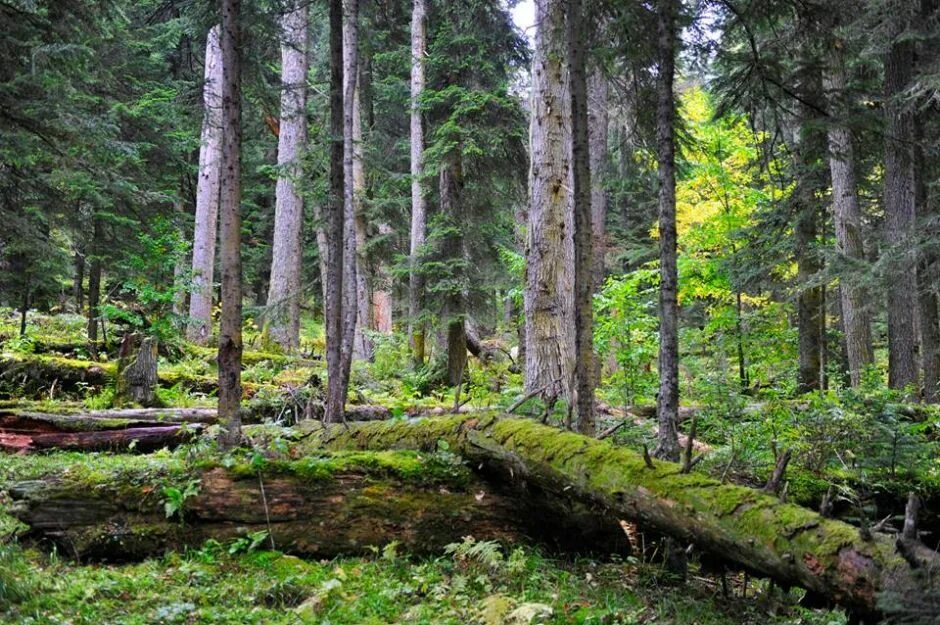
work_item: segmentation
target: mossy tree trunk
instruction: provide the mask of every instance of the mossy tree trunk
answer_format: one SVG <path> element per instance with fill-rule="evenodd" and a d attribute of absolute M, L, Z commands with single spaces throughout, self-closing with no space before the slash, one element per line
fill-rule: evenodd
<path fill-rule="evenodd" d="M 641 454 L 609 443 L 558 430 L 528 420 L 462 416 L 431 420 L 382 422 L 313 430 L 310 443 L 334 449 L 434 449 L 442 439 L 475 466 L 482 466 L 512 482 L 523 483 L 565 498 L 575 498 L 594 506 L 598 515 L 634 521 L 647 529 L 673 537 L 752 572 L 772 578 L 784 586 L 800 586 L 839 603 L 868 618 L 875 618 L 881 600 L 904 600 L 940 592 L 940 578 L 926 574 L 940 566 L 940 557 L 926 546 L 908 541 L 901 545 L 888 535 L 877 534 L 866 541 L 856 528 L 752 489 L 723 483 L 698 473 L 683 474 L 678 464 L 657 461 L 650 468 Z"/>
<path fill-rule="evenodd" d="M 137 334 L 128 334 L 123 338 L 118 364 L 118 371 L 114 401 L 115 405 L 136 404 L 146 407 L 154 407 L 160 403 L 155 394 L 158 383 L 158 344 L 152 337 L 143 338 Z"/>

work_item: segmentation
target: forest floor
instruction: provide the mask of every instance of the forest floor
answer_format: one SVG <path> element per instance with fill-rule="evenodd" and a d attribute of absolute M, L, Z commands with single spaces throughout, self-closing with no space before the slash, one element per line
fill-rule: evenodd
<path fill-rule="evenodd" d="M 537 545 L 506 545 L 469 539 L 420 558 L 392 545 L 376 546 L 373 556 L 319 561 L 274 552 L 260 533 L 203 545 L 132 564 L 77 562 L 61 552 L 15 541 L 16 525 L 4 512 L 6 483 L 30 474 L 63 475 L 95 457 L 55 452 L 32 455 L 0 466 L 9 475 L 0 475 L 0 621 L 15 623 L 481 623 L 763 623 L 842 623 L 843 613 L 797 607 L 800 590 L 784 594 L 764 581 L 729 574 L 726 593 L 720 578 L 693 566 L 689 581 L 677 585 L 659 566 L 632 559 L 581 559 L 549 556 Z M 940 414 L 933 409 L 906 405 L 884 392 L 822 394 L 795 402 L 765 397 L 747 397 L 719 388 L 693 399 L 704 460 L 696 469 L 745 485 L 762 486 L 781 449 L 796 450 L 788 474 L 787 497 L 812 508 L 835 486 L 834 508 L 845 521 L 876 519 L 901 513 L 907 492 L 913 488 L 926 496 L 926 528 L 938 527 L 936 501 L 940 486 Z M 82 342 L 83 319 L 74 315 L 34 316 L 29 333 L 20 338 L 13 315 L 0 322 L 0 411 L 20 409 L 50 413 L 70 413 L 112 407 L 113 358 L 92 362 Z M 461 394 L 430 384 L 425 372 L 411 370 L 405 339 L 396 336 L 377 343 L 375 362 L 354 364 L 350 404 L 384 406 L 391 418 L 461 409 L 505 411 L 522 397 L 521 378 L 507 355 L 485 365 L 473 359 Z M 292 358 L 256 348 L 246 352 L 244 371 L 246 405 L 253 407 L 269 442 L 288 436 L 307 399 L 318 392 L 325 375 L 320 335 L 308 329 L 303 356 Z M 178 343 L 161 355 L 159 398 L 173 407 L 214 407 L 215 350 Z M 643 406 L 617 407 L 621 389 L 608 385 L 599 389 L 602 409 L 598 428 L 616 443 L 636 448 L 654 442 L 654 425 Z M 519 415 L 542 416 L 543 407 L 535 399 L 516 409 Z M 166 451 L 150 455 L 163 463 Z"/>

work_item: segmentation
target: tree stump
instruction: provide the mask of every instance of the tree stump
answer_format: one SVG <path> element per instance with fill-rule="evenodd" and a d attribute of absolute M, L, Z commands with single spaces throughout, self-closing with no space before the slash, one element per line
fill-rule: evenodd
<path fill-rule="evenodd" d="M 156 340 L 150 337 L 144 338 L 137 333 L 126 334 L 121 345 L 118 364 L 118 372 L 114 405 L 137 404 L 147 407 L 154 407 L 159 405 L 155 390 L 158 383 L 157 368 L 158 347 Z"/>

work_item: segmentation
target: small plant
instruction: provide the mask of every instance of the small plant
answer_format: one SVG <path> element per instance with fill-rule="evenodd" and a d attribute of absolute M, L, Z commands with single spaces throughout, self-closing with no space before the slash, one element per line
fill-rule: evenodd
<path fill-rule="evenodd" d="M 164 498 L 164 510 L 167 519 L 177 516 L 181 523 L 183 520 L 183 511 L 186 500 L 197 495 L 199 491 L 199 480 L 190 480 L 184 487 L 180 488 L 173 486 L 165 486 L 162 490 Z"/>
<path fill-rule="evenodd" d="M 18 545 L 12 544 L 0 544 L 0 605 L 18 603 L 27 599 L 31 591 L 31 578 L 30 569 Z"/>
<path fill-rule="evenodd" d="M 256 550 L 269 536 L 268 530 L 260 530 L 258 531 L 249 533 L 245 536 L 234 539 L 230 544 L 228 548 L 228 555 L 234 555 L 244 553 L 250 553 Z"/>

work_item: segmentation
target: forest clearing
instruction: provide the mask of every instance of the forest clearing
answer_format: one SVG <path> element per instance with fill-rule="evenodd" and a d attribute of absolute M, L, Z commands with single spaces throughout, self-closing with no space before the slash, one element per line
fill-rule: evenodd
<path fill-rule="evenodd" d="M 0 617 L 14 624 L 579 624 L 940 625 L 940 2 L 933 0 L 649 0 L 0 0 Z"/>

